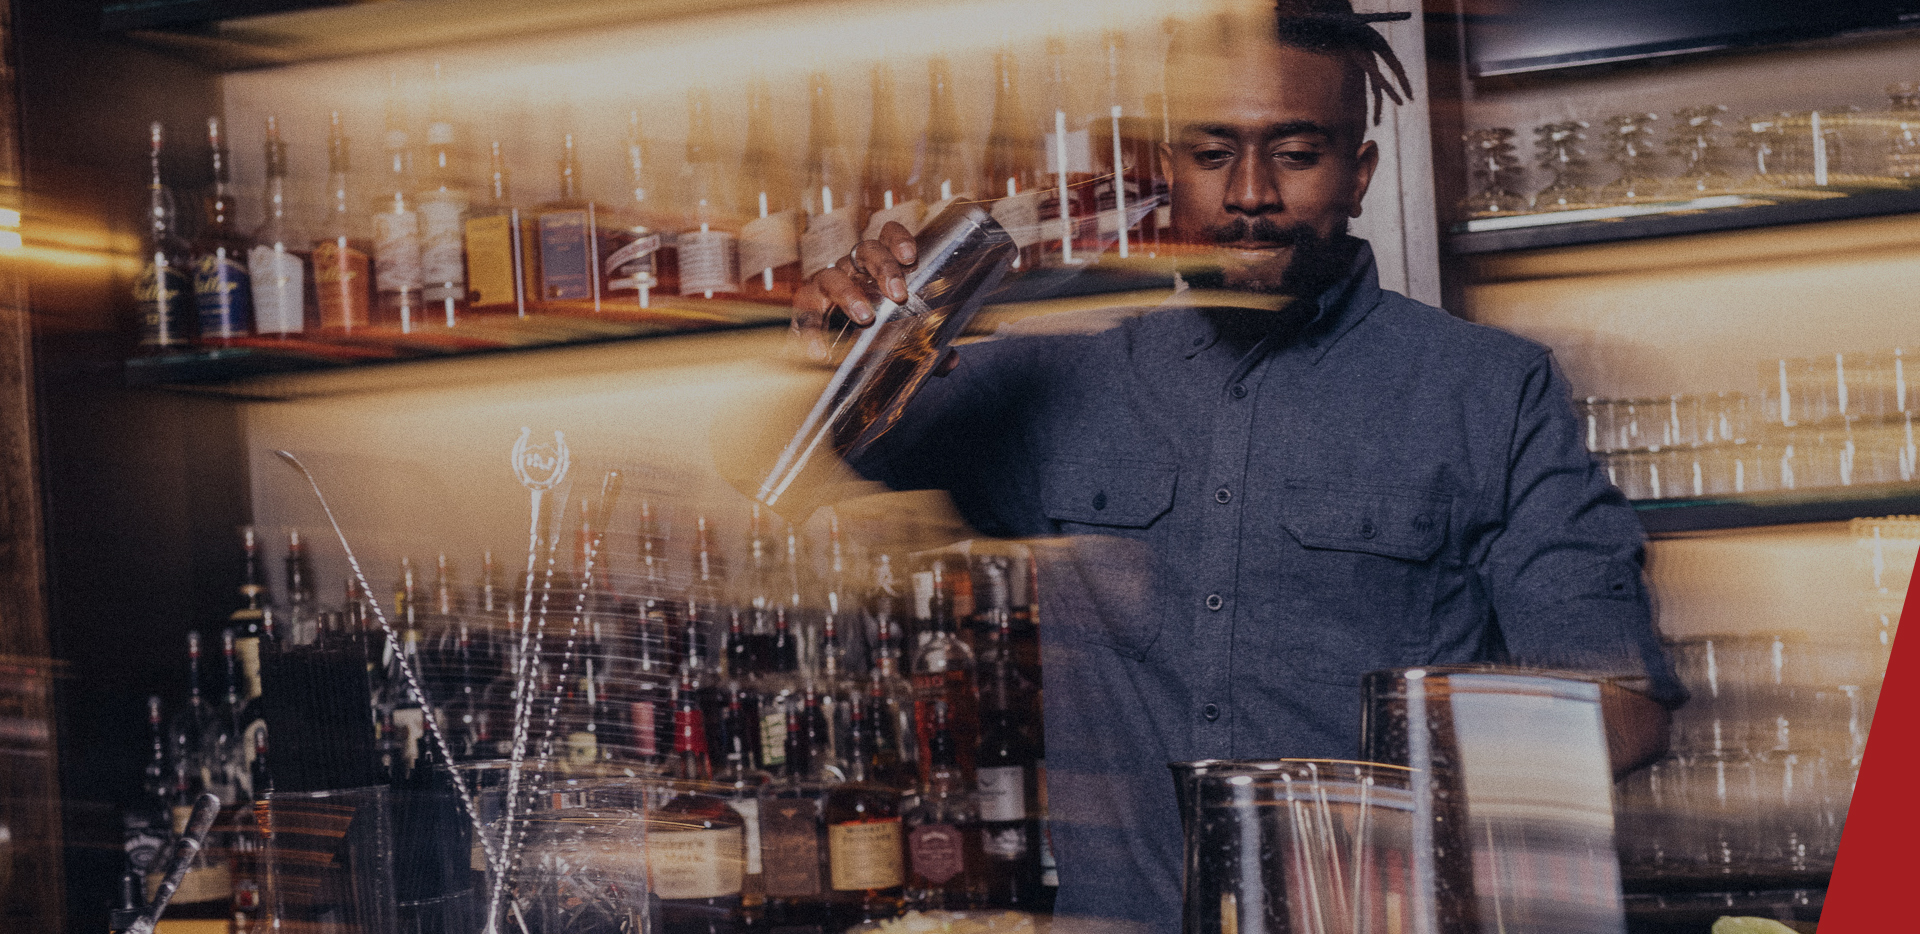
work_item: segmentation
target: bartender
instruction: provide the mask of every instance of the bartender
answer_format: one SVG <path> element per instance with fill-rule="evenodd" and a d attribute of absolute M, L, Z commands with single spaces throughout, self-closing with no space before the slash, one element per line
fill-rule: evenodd
<path fill-rule="evenodd" d="M 1032 318 L 960 351 L 946 377 L 929 381 L 896 428 L 856 468 L 896 489 L 944 489 L 978 531 L 1038 542 L 1051 836 L 1061 876 L 1057 913 L 1132 922 L 1165 934 L 1180 930 L 1181 826 L 1167 762 L 1212 758 L 1356 757 L 1363 673 L 1378 669 L 1494 660 L 1613 676 L 1602 698 L 1616 773 L 1650 762 L 1665 750 L 1669 709 L 1686 698 L 1657 642 L 1642 574 L 1643 535 L 1632 509 L 1584 450 L 1568 387 L 1546 348 L 1380 288 L 1370 246 L 1346 233 L 1379 163 L 1367 118 L 1412 89 L 1382 36 L 1344 0 L 1282 0 L 1276 16 L 1221 34 L 1192 26 L 1175 37 L 1167 70 L 1172 139 L 1161 151 L 1179 240 L 1212 246 L 1208 270 L 1162 305 Z M 892 224 L 799 290 L 792 321 L 803 346 L 824 357 L 823 324 L 834 309 L 864 326 L 880 296 L 903 302 L 915 245 L 905 228 Z"/>

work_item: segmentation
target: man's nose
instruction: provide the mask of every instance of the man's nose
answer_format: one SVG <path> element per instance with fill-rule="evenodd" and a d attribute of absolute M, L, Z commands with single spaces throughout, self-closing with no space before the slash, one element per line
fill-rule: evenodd
<path fill-rule="evenodd" d="M 1231 171 L 1225 205 L 1228 211 L 1248 216 L 1259 216 L 1279 212 L 1283 207 L 1271 164 L 1267 160 L 1256 157 L 1243 157 L 1236 160 Z"/>

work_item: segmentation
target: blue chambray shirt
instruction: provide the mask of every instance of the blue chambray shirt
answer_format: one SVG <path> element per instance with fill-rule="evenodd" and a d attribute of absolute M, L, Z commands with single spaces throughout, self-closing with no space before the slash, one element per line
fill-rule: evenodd
<path fill-rule="evenodd" d="M 1168 762 L 1208 758 L 1357 757 L 1362 673 L 1375 669 L 1503 658 L 1523 664 L 1646 678 L 1654 698 L 1674 706 L 1685 698 L 1658 643 L 1641 574 L 1644 535 L 1631 509 L 1584 450 L 1568 388 L 1545 348 L 1380 288 L 1370 248 L 1361 246 L 1348 277 L 1319 297 L 1305 326 L 1249 344 L 1221 336 L 1206 311 L 1183 303 L 1029 319 L 965 349 L 952 376 L 931 380 L 893 433 L 858 467 L 894 488 L 946 488 L 965 517 L 982 532 L 1037 541 L 1052 842 L 1060 868 L 1059 914 L 1129 920 L 1168 934 L 1180 930 L 1181 829 Z"/>

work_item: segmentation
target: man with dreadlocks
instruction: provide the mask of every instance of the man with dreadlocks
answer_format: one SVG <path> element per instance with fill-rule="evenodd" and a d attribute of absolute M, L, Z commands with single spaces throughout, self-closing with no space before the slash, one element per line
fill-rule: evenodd
<path fill-rule="evenodd" d="M 978 530 L 1033 540 L 1039 561 L 1049 792 L 1061 914 L 1133 921 L 1164 934 L 1180 929 L 1181 828 L 1167 762 L 1213 758 L 1356 757 L 1362 672 L 1494 659 L 1638 679 L 1644 694 L 1609 688 L 1604 702 L 1616 770 L 1642 765 L 1664 750 L 1668 709 L 1685 698 L 1654 636 L 1641 570 L 1643 538 L 1632 510 L 1585 453 L 1567 387 L 1544 348 L 1380 289 L 1370 248 L 1345 232 L 1375 174 L 1377 147 L 1365 138 L 1369 114 L 1412 90 L 1380 34 L 1344 0 L 1285 0 L 1276 19 L 1225 34 L 1191 26 L 1174 39 L 1167 72 L 1172 139 L 1163 150 L 1176 232 L 1188 243 L 1209 244 L 1208 265 L 1163 305 L 1031 319 L 960 351 L 951 375 L 931 381 L 859 470 L 897 489 L 943 488 Z M 878 295 L 904 300 L 903 268 L 914 261 L 913 239 L 893 224 L 796 296 L 795 332 L 816 345 L 829 310 L 868 324 Z"/>

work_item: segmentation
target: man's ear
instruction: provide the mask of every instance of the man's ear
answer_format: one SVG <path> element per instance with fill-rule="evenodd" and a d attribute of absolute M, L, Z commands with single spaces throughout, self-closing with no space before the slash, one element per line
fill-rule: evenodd
<path fill-rule="evenodd" d="M 1379 151 L 1376 143 L 1370 139 L 1363 142 L 1356 153 L 1355 162 L 1354 182 L 1348 211 L 1349 217 L 1356 218 L 1360 217 L 1362 212 L 1362 202 L 1377 168 L 1379 160 Z"/>

